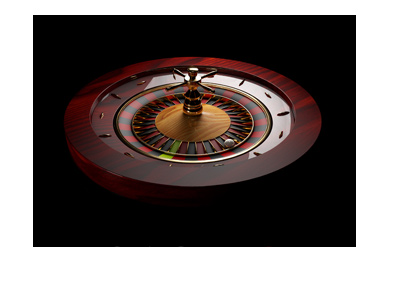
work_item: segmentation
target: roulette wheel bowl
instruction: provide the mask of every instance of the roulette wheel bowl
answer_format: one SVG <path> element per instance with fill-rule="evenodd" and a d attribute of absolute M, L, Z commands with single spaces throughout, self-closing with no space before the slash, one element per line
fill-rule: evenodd
<path fill-rule="evenodd" d="M 289 79 L 268 69 L 245 63 L 230 60 L 211 58 L 187 57 L 155 60 L 132 65 L 109 73 L 88 84 L 72 99 L 65 113 L 65 132 L 69 150 L 76 164 L 88 177 L 101 186 L 119 195 L 147 203 L 176 206 L 198 206 L 212 203 L 226 195 L 235 188 L 235 184 L 261 177 L 284 167 L 302 156 L 313 144 L 317 138 L 321 127 L 321 116 L 317 105 L 310 95 L 301 87 Z M 179 82 L 175 74 L 184 77 L 184 82 Z M 188 75 L 184 75 L 180 70 L 188 69 Z M 191 70 L 195 65 L 197 70 Z"/>

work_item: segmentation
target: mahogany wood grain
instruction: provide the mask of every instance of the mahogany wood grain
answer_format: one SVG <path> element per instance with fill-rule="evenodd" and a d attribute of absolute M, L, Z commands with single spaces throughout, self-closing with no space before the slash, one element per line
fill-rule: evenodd
<path fill-rule="evenodd" d="M 166 204 L 180 205 L 185 204 L 198 204 L 213 198 L 228 190 L 227 186 L 236 182 L 240 182 L 266 175 L 286 166 L 300 157 L 311 147 L 317 138 L 321 127 L 321 118 L 319 110 L 313 98 L 300 86 L 284 76 L 265 68 L 241 62 L 215 58 L 185 57 L 149 61 L 125 67 L 107 74 L 88 84 L 72 99 L 66 111 L 64 123 L 66 137 L 72 156 L 77 164 L 93 181 L 114 192 L 124 196 L 148 202 Z M 117 139 L 115 135 L 109 138 L 99 138 L 95 133 L 91 125 L 92 107 L 99 99 L 99 94 L 112 90 L 115 83 L 135 75 L 146 76 L 156 69 L 184 68 L 193 65 L 199 67 L 211 67 L 226 71 L 233 75 L 238 75 L 258 82 L 277 92 L 290 106 L 295 117 L 295 123 L 290 133 L 283 142 L 271 150 L 248 161 L 242 156 L 223 161 L 217 168 L 214 163 L 202 164 L 183 164 L 166 162 L 150 158 L 142 154 L 134 152 L 134 159 L 115 149 L 120 148 L 132 153 L 130 149 Z M 103 140 L 111 140 L 119 148 L 112 148 Z"/>

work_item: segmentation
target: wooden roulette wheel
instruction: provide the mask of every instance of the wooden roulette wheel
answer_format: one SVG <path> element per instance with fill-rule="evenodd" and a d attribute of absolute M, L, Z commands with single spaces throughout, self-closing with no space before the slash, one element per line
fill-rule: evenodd
<path fill-rule="evenodd" d="M 198 205 L 209 202 L 232 189 L 236 183 L 264 176 L 288 165 L 304 154 L 313 145 L 321 129 L 321 116 L 315 101 L 302 87 L 284 76 L 265 68 L 237 61 L 213 58 L 184 57 L 155 60 L 131 65 L 109 73 L 88 84 L 71 101 L 66 111 L 64 122 L 66 138 L 74 161 L 87 176 L 106 189 L 126 197 L 152 203 L 170 205 Z"/>

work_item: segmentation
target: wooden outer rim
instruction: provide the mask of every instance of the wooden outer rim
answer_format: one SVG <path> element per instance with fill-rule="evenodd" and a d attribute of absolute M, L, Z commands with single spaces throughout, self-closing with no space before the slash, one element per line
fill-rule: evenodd
<path fill-rule="evenodd" d="M 106 182 L 97 182 L 103 186 L 117 193 L 134 192 L 135 185 L 148 183 L 153 190 L 165 189 L 169 186 L 188 188 L 217 186 L 239 182 L 259 177 L 277 170 L 289 164 L 299 158 L 310 148 L 317 138 L 321 127 L 321 118 L 319 110 L 313 98 L 300 86 L 286 77 L 268 69 L 251 64 L 230 60 L 214 58 L 188 57 L 153 60 L 128 66 L 109 73 L 93 81 L 83 88 L 71 101 L 65 113 L 64 123 L 66 137 L 71 150 L 78 155 L 73 158 L 79 164 L 83 160 L 92 167 L 87 169 L 95 169 L 97 173 L 103 173 L 114 179 Z M 268 152 L 251 160 L 247 160 L 245 155 L 224 161 L 222 166 L 214 169 L 212 164 L 199 165 L 195 164 L 191 165 L 175 164 L 172 168 L 168 168 L 169 163 L 152 159 L 138 153 L 134 153 L 134 159 L 118 152 L 111 148 L 96 135 L 91 127 L 90 119 L 91 109 L 99 94 L 116 82 L 139 73 L 156 69 L 190 65 L 205 67 L 221 68 L 247 74 L 281 94 L 290 104 L 296 120 L 291 132 L 282 143 Z M 123 180 L 125 188 L 120 184 Z M 124 190 L 128 184 L 130 189 Z M 167 197 L 167 193 L 161 195 Z"/>

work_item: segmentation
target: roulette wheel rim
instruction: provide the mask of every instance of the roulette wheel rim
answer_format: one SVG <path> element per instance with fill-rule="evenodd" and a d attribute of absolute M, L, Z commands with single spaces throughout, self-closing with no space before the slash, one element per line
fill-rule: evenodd
<path fill-rule="evenodd" d="M 185 188 L 196 189 L 215 189 L 263 176 L 289 165 L 303 155 L 316 141 L 321 128 L 321 116 L 317 105 L 313 98 L 298 84 L 282 75 L 263 67 L 231 60 L 212 58 L 189 57 L 153 60 L 131 65 L 106 74 L 85 86 L 71 101 L 65 113 L 64 124 L 67 143 L 74 160 L 78 165 L 90 178 L 106 188 L 121 195 L 134 198 L 146 197 L 149 189 L 157 189 L 156 196 L 163 197 L 163 190 L 167 193 L 172 190 L 178 198 L 179 189 Z M 243 160 L 231 163 L 227 160 L 218 160 L 224 164 L 217 164 L 213 161 L 190 165 L 172 161 L 163 162 L 155 160 L 160 164 L 153 168 L 157 172 L 169 172 L 173 174 L 181 174 L 179 179 L 174 179 L 169 176 L 168 180 L 161 179 L 154 175 L 148 175 L 133 177 L 121 172 L 121 168 L 112 169 L 107 162 L 112 158 L 118 157 L 119 164 L 135 165 L 135 161 L 154 159 L 142 154 L 142 158 L 120 140 L 126 148 L 126 152 L 117 152 L 104 143 L 106 139 L 96 134 L 91 125 L 93 108 L 100 101 L 99 95 L 107 93 L 118 84 L 132 80 L 138 80 L 143 76 L 155 71 L 163 72 L 170 71 L 174 68 L 184 68 L 190 66 L 194 66 L 204 69 L 216 68 L 220 71 L 226 71 L 238 77 L 244 77 L 243 82 L 247 80 L 261 83 L 281 97 L 291 108 L 292 123 L 289 134 L 276 146 L 264 153 L 256 156 L 249 160 Z M 105 177 L 114 182 L 105 182 Z M 266 91 L 265 96 L 272 98 Z M 104 153 L 104 157 L 98 155 Z"/>

